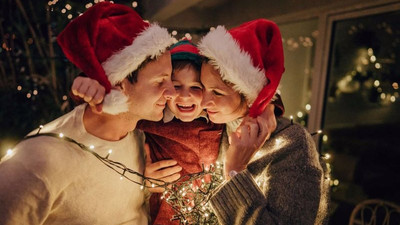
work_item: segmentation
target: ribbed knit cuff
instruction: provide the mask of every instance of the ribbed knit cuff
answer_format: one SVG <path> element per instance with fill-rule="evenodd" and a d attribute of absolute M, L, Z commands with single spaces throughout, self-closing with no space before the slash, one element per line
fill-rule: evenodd
<path fill-rule="evenodd" d="M 231 224 L 237 215 L 237 213 L 244 214 L 242 213 L 252 212 L 256 208 L 263 202 L 265 198 L 261 191 L 248 171 L 245 170 L 239 173 L 230 180 L 222 185 L 214 194 L 210 200 L 212 206 L 221 223 L 224 224 Z"/>

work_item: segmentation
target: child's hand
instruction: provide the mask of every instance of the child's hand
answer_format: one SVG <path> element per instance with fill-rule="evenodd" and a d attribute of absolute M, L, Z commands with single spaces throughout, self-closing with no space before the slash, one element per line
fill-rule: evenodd
<path fill-rule="evenodd" d="M 95 110 L 98 112 L 102 112 L 102 102 L 104 98 L 105 94 L 105 88 L 101 85 L 97 82 L 99 81 L 86 77 L 82 77 L 78 76 L 79 77 L 75 78 L 73 84 L 71 88 L 72 92 L 75 96 L 79 96 L 81 98 L 86 102 Z"/>
<path fill-rule="evenodd" d="M 267 120 L 262 117 L 252 118 L 249 117 L 240 125 L 236 132 L 233 132 L 230 136 L 230 145 L 226 153 L 225 158 L 225 175 L 227 176 L 229 172 L 234 171 L 239 172 L 245 169 L 247 165 L 254 155 L 263 145 L 265 143 L 266 137 L 269 137 L 271 133 L 269 129 Z"/>
<path fill-rule="evenodd" d="M 145 147 L 146 155 L 146 166 L 144 176 L 150 178 L 161 180 L 165 182 L 171 182 L 175 181 L 180 178 L 180 174 L 179 172 L 183 169 L 179 165 L 175 165 L 178 163 L 174 160 L 164 160 L 153 163 L 152 162 L 150 156 L 150 149 L 148 144 L 145 144 L 144 149 Z M 152 188 L 148 188 L 149 191 L 155 193 L 160 193 L 164 191 L 164 188 L 160 187 L 156 187 Z M 151 183 L 148 181 L 146 181 L 146 186 L 151 186 Z M 156 181 L 155 183 L 154 181 L 155 185 L 157 185 Z"/>

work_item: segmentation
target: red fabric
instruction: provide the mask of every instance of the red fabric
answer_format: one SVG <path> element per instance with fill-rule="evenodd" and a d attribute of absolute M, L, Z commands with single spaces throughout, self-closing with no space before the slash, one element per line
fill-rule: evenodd
<path fill-rule="evenodd" d="M 207 123 L 203 117 L 190 122 L 183 122 L 175 119 L 168 123 L 143 121 L 139 122 L 137 128 L 143 130 L 146 134 L 146 142 L 150 144 L 152 162 L 154 162 L 166 159 L 175 159 L 182 168 L 181 175 L 199 172 L 202 170 L 202 164 L 208 165 L 216 162 L 218 155 L 220 141 L 224 125 L 220 124 Z M 170 221 L 174 214 L 173 210 L 165 201 L 160 199 L 161 194 L 152 194 L 150 201 L 150 212 L 152 220 L 152 224 L 179 224 L 179 221 Z"/>
<path fill-rule="evenodd" d="M 58 35 L 57 40 L 67 58 L 85 73 L 89 77 L 96 80 L 105 87 L 107 94 L 111 90 L 111 85 L 101 64 L 108 59 L 111 55 L 125 47 L 132 44 L 133 40 L 144 30 L 149 26 L 133 9 L 124 5 L 109 3 L 111 2 L 102 2 L 96 4 L 80 16 L 71 21 L 63 31 Z"/>
<path fill-rule="evenodd" d="M 268 83 L 259 93 L 256 99 L 249 110 L 249 116 L 256 117 L 262 113 L 274 95 L 278 86 L 284 70 L 284 59 L 282 39 L 278 26 L 274 22 L 264 19 L 258 19 L 244 23 L 238 27 L 232 29 L 228 31 L 237 42 L 242 50 L 248 53 L 252 59 L 253 66 L 265 71 L 265 73 Z M 242 75 L 247 77 L 247 74 Z"/>

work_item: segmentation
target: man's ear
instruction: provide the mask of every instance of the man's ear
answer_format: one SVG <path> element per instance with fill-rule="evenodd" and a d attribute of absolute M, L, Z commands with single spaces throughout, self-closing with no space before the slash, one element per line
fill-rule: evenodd
<path fill-rule="evenodd" d="M 126 95 L 128 94 L 126 93 L 130 86 L 132 85 L 129 81 L 129 80 L 125 78 L 125 79 L 118 83 L 114 86 L 115 88 L 116 89 L 120 91 Z"/>

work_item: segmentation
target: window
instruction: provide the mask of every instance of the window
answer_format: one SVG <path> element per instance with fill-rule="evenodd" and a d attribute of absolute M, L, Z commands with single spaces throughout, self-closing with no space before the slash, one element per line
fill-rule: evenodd
<path fill-rule="evenodd" d="M 308 114 L 311 108 L 310 102 L 311 96 L 311 76 L 313 67 L 315 47 L 318 34 L 318 24 L 317 19 L 303 21 L 287 24 L 279 25 L 283 40 L 285 60 L 285 73 L 283 74 L 279 89 L 285 108 L 285 113 L 286 117 L 293 116 L 296 120 L 306 126 Z"/>
<path fill-rule="evenodd" d="M 325 134 L 322 139 L 322 148 L 324 152 L 333 152 L 332 165 L 333 176 L 342 181 L 337 191 L 332 193 L 332 197 L 343 201 L 356 202 L 363 198 L 380 198 L 400 202 L 400 181 L 399 177 L 400 169 L 399 159 L 400 155 L 400 98 L 399 94 L 400 72 L 400 11 L 396 10 L 333 21 L 328 64 L 327 69 L 327 84 L 325 92 L 322 126 Z"/>

